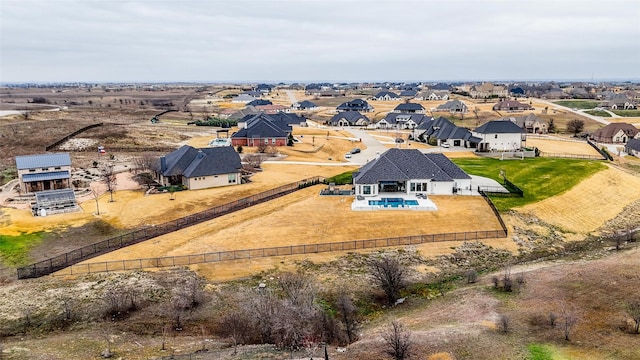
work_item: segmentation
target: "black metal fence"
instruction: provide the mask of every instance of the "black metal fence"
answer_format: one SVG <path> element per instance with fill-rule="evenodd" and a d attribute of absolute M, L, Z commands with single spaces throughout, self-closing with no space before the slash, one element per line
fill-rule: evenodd
<path fill-rule="evenodd" d="M 507 237 L 508 231 L 506 225 L 503 220 L 498 210 L 493 203 L 489 197 L 485 192 L 478 189 L 480 194 L 483 198 L 488 204 L 492 210 L 494 214 L 498 220 L 504 233 L 503 237 Z"/>
<path fill-rule="evenodd" d="M 194 225 L 255 205 L 283 196 L 303 188 L 321 183 L 323 177 L 313 177 L 289 184 L 225 204 L 177 219 L 153 226 L 143 228 L 112 238 L 108 239 L 32 264 L 17 269 L 18 279 L 33 278 L 44 276 L 60 270 L 83 261 L 111 251 L 179 230 Z"/>
<path fill-rule="evenodd" d="M 103 126 L 103 123 L 99 123 L 95 124 L 89 125 L 77 130 L 58 140 L 50 144 L 45 146 L 45 151 L 48 151 L 55 148 L 56 147 L 67 141 L 77 135 L 83 132 L 96 127 Z"/>
<path fill-rule="evenodd" d="M 604 159 L 604 160 L 608 160 L 612 161 L 613 159 L 613 158 L 610 153 L 602 149 L 598 148 L 597 144 L 596 144 L 590 140 L 587 140 L 587 143 L 591 146 L 597 151 L 601 154 Z"/>
<path fill-rule="evenodd" d="M 66 271 L 61 272 L 60 275 L 68 275 L 153 268 L 187 266 L 197 264 L 270 257 L 346 251 L 352 251 L 388 247 L 414 245 L 436 242 L 479 240 L 493 238 L 503 238 L 507 236 L 507 230 L 496 209 L 494 210 L 497 215 L 502 229 L 498 230 L 491 230 L 430 234 L 421 235 L 336 242 L 329 242 L 313 244 L 304 244 L 265 248 L 258 248 L 215 252 L 178 256 L 124 260 L 71 265 Z"/>

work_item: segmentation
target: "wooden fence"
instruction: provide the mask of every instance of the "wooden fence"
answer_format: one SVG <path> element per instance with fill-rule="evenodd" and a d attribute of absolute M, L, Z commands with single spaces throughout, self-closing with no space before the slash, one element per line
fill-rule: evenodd
<path fill-rule="evenodd" d="M 45 151 L 48 151 L 55 148 L 65 142 L 77 135 L 83 132 L 96 127 L 103 126 L 103 123 L 99 123 L 95 124 L 89 125 L 75 131 L 56 141 L 50 144 L 45 146 Z"/>
<path fill-rule="evenodd" d="M 35 278 L 47 275 L 96 256 L 159 236 L 179 230 L 255 205 L 283 196 L 303 188 L 321 183 L 322 177 L 313 177 L 289 184 L 209 209 L 174 220 L 157 225 L 140 229 L 112 238 L 88 245 L 72 251 L 17 269 L 18 279 Z"/>

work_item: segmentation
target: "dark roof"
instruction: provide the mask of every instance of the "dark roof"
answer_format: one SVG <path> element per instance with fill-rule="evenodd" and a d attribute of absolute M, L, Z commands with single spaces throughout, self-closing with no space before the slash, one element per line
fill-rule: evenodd
<path fill-rule="evenodd" d="M 628 149 L 632 149 L 636 151 L 640 151 L 640 139 L 639 139 L 633 138 L 635 139 L 630 139 L 627 143 L 625 147 Z"/>
<path fill-rule="evenodd" d="M 382 181 L 403 181 L 413 179 L 430 179 L 434 181 L 453 181 L 454 178 L 465 179 L 471 178 L 460 169 L 456 170 L 456 165 L 449 161 L 436 156 L 432 157 L 424 154 L 416 149 L 394 149 L 387 150 L 376 159 L 368 163 L 358 170 L 354 175 L 354 183 L 359 184 L 372 184 Z"/>
<path fill-rule="evenodd" d="M 239 120 L 243 118 L 248 115 L 254 115 L 259 113 L 261 112 L 254 107 L 254 106 L 250 105 L 245 108 L 238 111 L 230 115 L 228 119 L 233 120 Z"/>
<path fill-rule="evenodd" d="M 383 97 L 387 95 L 392 98 L 399 98 L 398 94 L 397 94 L 393 92 L 387 91 L 381 91 L 375 95 L 374 98 L 378 98 Z"/>
<path fill-rule="evenodd" d="M 493 107 L 494 110 L 501 109 L 533 109 L 532 105 L 521 103 L 515 100 L 504 100 L 495 104 Z"/>
<path fill-rule="evenodd" d="M 497 120 L 493 121 L 490 121 L 480 126 L 474 130 L 474 132 L 484 134 L 512 133 L 525 133 L 525 130 L 520 127 L 512 122 L 508 120 Z"/>
<path fill-rule="evenodd" d="M 424 134 L 431 137 L 442 140 L 455 139 L 459 139 L 472 142 L 479 143 L 482 139 L 472 136 L 471 132 L 468 129 L 459 127 L 454 124 L 444 117 L 440 117 L 427 124 L 428 127 Z"/>
<path fill-rule="evenodd" d="M 331 125 L 332 124 L 337 124 L 341 119 L 345 119 L 346 120 L 351 124 L 356 124 L 357 120 L 363 119 L 368 122 L 370 122 L 369 118 L 356 111 L 346 111 L 337 114 L 333 116 L 330 120 Z"/>
<path fill-rule="evenodd" d="M 440 153 L 432 153 L 428 154 L 425 154 L 425 156 L 435 163 L 438 167 L 445 171 L 451 178 L 456 179 L 471 179 L 471 177 L 444 155 Z"/>
<path fill-rule="evenodd" d="M 24 182 L 44 181 L 70 178 L 70 173 L 67 171 L 57 171 L 55 172 L 34 173 L 32 174 L 28 173 L 23 175 L 22 178 Z"/>
<path fill-rule="evenodd" d="M 230 137 L 235 138 L 278 138 L 287 137 L 291 131 L 291 127 L 287 121 L 282 117 L 276 114 L 268 114 L 260 113 L 258 114 L 245 116 L 240 122 L 244 122 L 246 125 Z M 290 119 L 287 115 L 286 119 Z"/>
<path fill-rule="evenodd" d="M 400 96 L 404 96 L 409 97 L 416 96 L 418 92 L 419 91 L 412 89 L 408 89 L 410 90 L 405 90 L 400 93 Z"/>
<path fill-rule="evenodd" d="M 185 145 L 180 148 L 170 153 L 165 156 L 165 166 L 161 171 L 164 176 L 170 176 L 181 175 L 189 178 L 193 177 L 235 173 L 239 171 L 242 167 L 240 157 L 233 147 L 229 146 L 197 149 L 187 145 Z"/>
<path fill-rule="evenodd" d="M 272 104 L 271 100 L 257 99 L 247 103 L 247 106 L 251 105 L 252 106 L 273 105 Z"/>
<path fill-rule="evenodd" d="M 337 110 L 355 110 L 353 111 L 366 110 L 372 108 L 368 103 L 367 101 L 360 99 L 354 99 L 354 100 L 340 104 L 337 108 Z"/>
<path fill-rule="evenodd" d="M 424 110 L 424 108 L 421 104 L 415 103 L 403 103 L 398 105 L 397 105 L 394 110 L 405 111 L 411 111 Z"/>
<path fill-rule="evenodd" d="M 318 106 L 314 103 L 310 101 L 306 100 L 303 101 L 298 103 L 298 108 L 311 108 L 316 107 Z"/>
<path fill-rule="evenodd" d="M 48 167 L 69 166 L 71 165 L 71 161 L 69 153 L 54 153 L 50 154 L 28 155 L 15 157 L 17 168 L 18 170 L 23 169 L 31 169 Z"/>

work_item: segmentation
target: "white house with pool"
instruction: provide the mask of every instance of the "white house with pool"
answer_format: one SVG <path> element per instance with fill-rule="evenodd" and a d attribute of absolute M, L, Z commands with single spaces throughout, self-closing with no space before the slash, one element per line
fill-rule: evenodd
<path fill-rule="evenodd" d="M 353 182 L 356 198 L 352 205 L 352 210 L 392 209 L 415 210 L 437 210 L 436 206 L 427 196 L 432 195 L 474 194 L 471 183 L 472 178 L 445 156 L 439 153 L 425 154 L 416 149 L 389 149 L 374 160 L 366 164 L 353 174 Z"/>

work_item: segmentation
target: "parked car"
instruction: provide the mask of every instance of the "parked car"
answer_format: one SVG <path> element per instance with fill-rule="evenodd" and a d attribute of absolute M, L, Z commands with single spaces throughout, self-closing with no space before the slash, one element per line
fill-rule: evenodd
<path fill-rule="evenodd" d="M 350 153 L 353 154 L 357 154 L 361 152 L 361 149 L 359 148 L 356 148 L 352 149 Z"/>
<path fill-rule="evenodd" d="M 404 139 L 400 138 L 396 138 L 395 141 L 397 143 L 404 143 Z"/>
<path fill-rule="evenodd" d="M 345 158 L 350 159 L 352 156 L 352 154 L 350 153 L 346 153 L 345 156 Z"/>
<path fill-rule="evenodd" d="M 440 146 L 444 148 L 448 148 L 451 146 L 447 143 L 441 143 L 441 144 Z"/>

